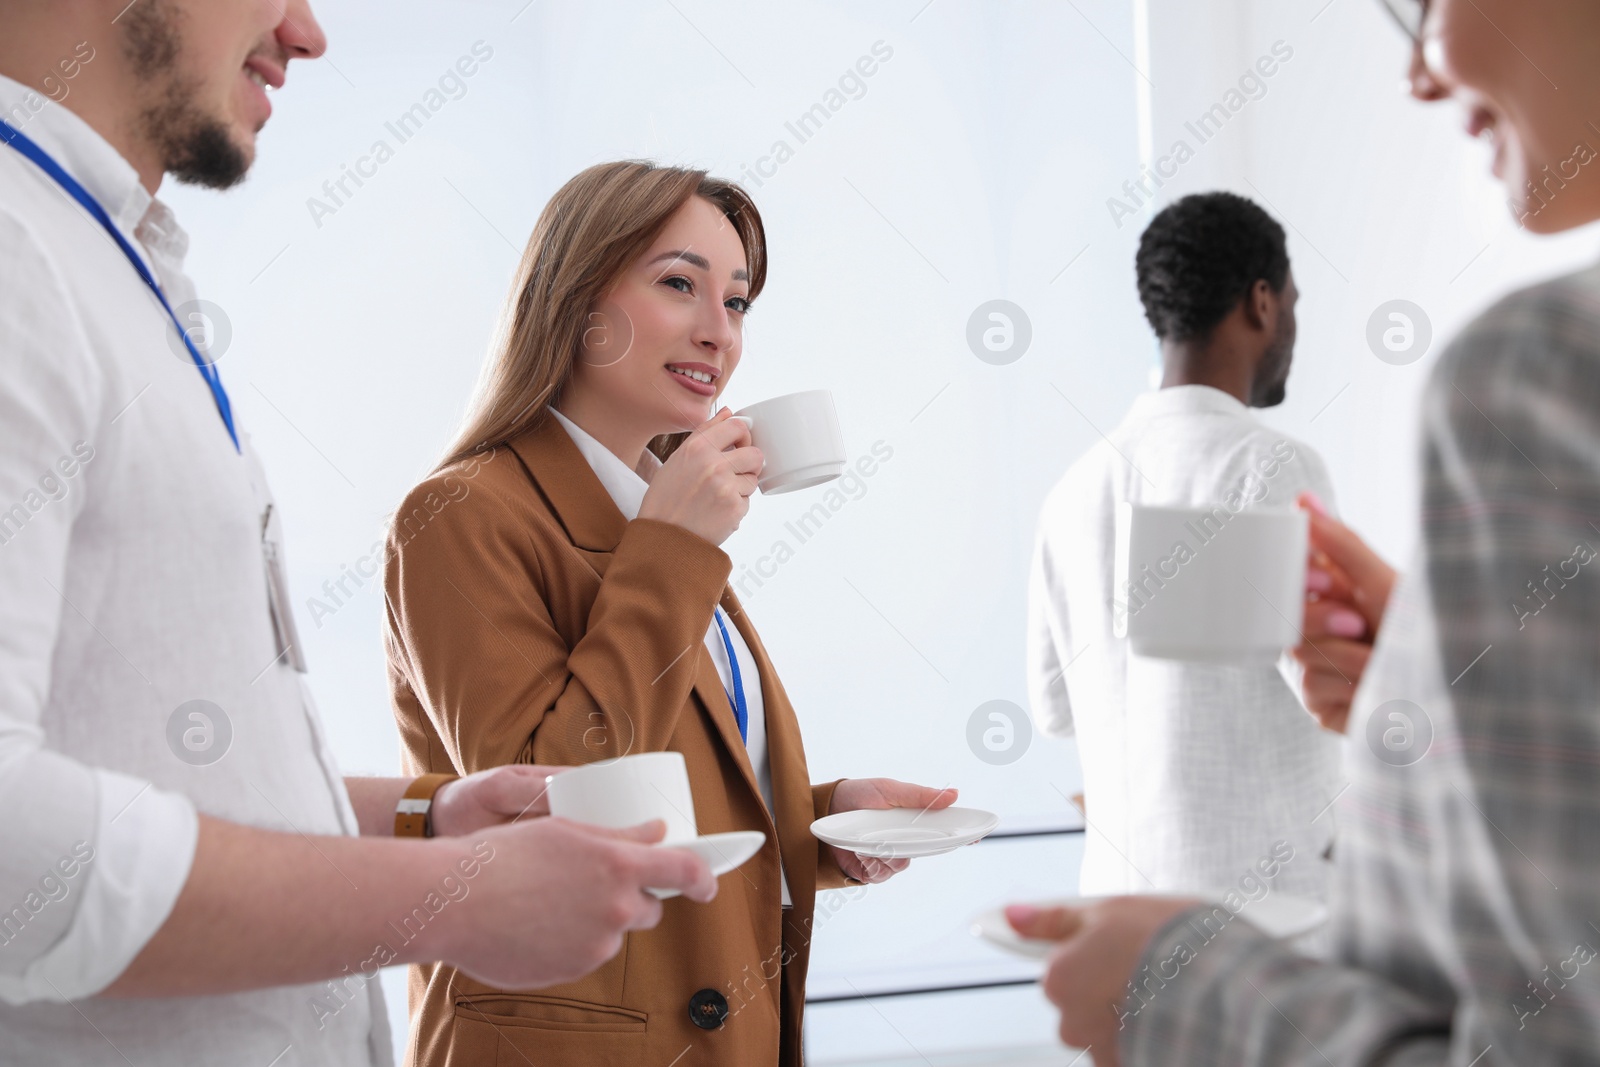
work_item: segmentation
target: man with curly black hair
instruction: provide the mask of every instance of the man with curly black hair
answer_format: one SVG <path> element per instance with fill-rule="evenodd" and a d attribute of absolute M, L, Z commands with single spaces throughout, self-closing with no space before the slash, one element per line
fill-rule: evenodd
<path fill-rule="evenodd" d="M 1160 212 L 1142 236 L 1136 260 L 1138 290 L 1149 322 L 1161 342 L 1165 373 L 1162 386 L 1207 385 L 1230 394 L 1251 407 L 1273 407 L 1283 402 L 1295 337 L 1298 292 L 1292 276 L 1282 227 L 1254 202 L 1226 191 L 1187 196 Z"/>
<path fill-rule="evenodd" d="M 1282 403 L 1292 357 L 1297 295 L 1281 226 L 1257 205 L 1237 195 L 1219 192 L 1185 197 L 1158 213 L 1142 237 L 1136 260 L 1139 295 L 1162 348 L 1162 388 L 1137 398 L 1122 423 L 1070 469 L 1046 500 L 1040 521 L 1029 594 L 1029 678 L 1034 714 L 1043 732 L 1077 737 L 1090 824 L 1079 883 L 1084 894 L 1224 891 L 1264 880 L 1270 890 L 1322 898 L 1332 827 L 1325 809 L 1338 790 L 1338 741 L 1306 714 L 1286 674 L 1271 665 L 1174 662 L 1134 656 L 1114 631 L 1114 615 L 1130 598 L 1114 586 L 1115 516 L 1121 502 L 1229 510 L 1293 507 L 1297 493 L 1307 490 L 1332 503 L 1327 471 L 1312 450 L 1259 422 L 1249 409 Z"/>

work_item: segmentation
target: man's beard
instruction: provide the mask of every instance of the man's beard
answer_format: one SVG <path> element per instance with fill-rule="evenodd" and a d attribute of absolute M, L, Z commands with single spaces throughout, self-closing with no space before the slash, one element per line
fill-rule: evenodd
<path fill-rule="evenodd" d="M 1250 406 L 1260 408 L 1275 407 L 1283 403 L 1286 397 L 1286 387 L 1293 356 L 1295 338 L 1293 329 L 1287 317 L 1280 317 L 1275 338 L 1259 364 L 1257 378 L 1252 382 Z"/>
<path fill-rule="evenodd" d="M 1280 338 L 1263 359 L 1259 369 L 1267 375 L 1252 382 L 1250 406 L 1258 408 L 1275 407 L 1283 403 L 1286 397 L 1287 373 L 1292 351 L 1287 340 Z"/>
<path fill-rule="evenodd" d="M 140 135 L 157 147 L 165 171 L 181 182 L 225 190 L 243 180 L 251 161 L 232 140 L 225 123 L 200 111 L 192 102 L 198 87 L 194 81 L 182 78 L 177 69 L 181 51 L 180 16 L 162 0 L 143 0 L 126 11 L 122 48 L 136 75 L 150 85 L 159 87 L 160 98 L 139 112 Z"/>
<path fill-rule="evenodd" d="M 1275 407 L 1283 403 L 1286 398 L 1286 381 L 1280 381 L 1261 390 L 1256 391 L 1249 406 L 1257 408 L 1268 408 Z"/>

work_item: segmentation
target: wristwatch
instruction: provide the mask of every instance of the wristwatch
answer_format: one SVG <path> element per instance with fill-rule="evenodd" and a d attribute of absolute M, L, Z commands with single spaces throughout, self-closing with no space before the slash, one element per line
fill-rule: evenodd
<path fill-rule="evenodd" d="M 444 784 L 457 779 L 458 775 L 438 773 L 419 776 L 410 783 L 396 807 L 394 837 L 430 838 L 434 836 L 431 818 L 431 808 L 435 795 Z"/>

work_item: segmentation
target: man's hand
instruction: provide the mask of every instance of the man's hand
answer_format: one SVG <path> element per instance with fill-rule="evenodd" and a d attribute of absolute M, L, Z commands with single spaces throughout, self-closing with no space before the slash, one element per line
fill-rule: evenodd
<path fill-rule="evenodd" d="M 1368 663 L 1397 574 L 1349 528 L 1329 517 L 1313 493 L 1301 493 L 1296 502 L 1310 513 L 1310 562 L 1308 568 L 1303 642 L 1291 652 L 1304 669 L 1302 687 L 1304 703 L 1324 728 L 1341 734 L 1345 731 L 1354 694 Z"/>
<path fill-rule="evenodd" d="M 847 779 L 840 782 L 833 793 L 829 814 L 858 810 L 880 810 L 898 808 L 914 808 L 923 811 L 939 810 L 951 806 L 959 793 L 954 789 L 940 790 L 884 778 L 869 779 Z M 882 859 L 830 846 L 841 869 L 847 876 L 868 884 L 881 883 L 908 866 L 909 859 Z"/>
<path fill-rule="evenodd" d="M 1089 1050 L 1096 1067 L 1119 1067 L 1118 1040 L 1127 988 L 1145 948 L 1156 931 L 1177 914 L 1202 902 L 1196 900 L 1160 897 L 1118 897 L 1083 908 L 1039 908 L 1024 904 L 1006 907 L 1007 922 L 1023 937 L 1063 942 L 1051 956 L 1042 984 L 1046 997 L 1061 1011 L 1060 1038 L 1069 1046 Z"/>
<path fill-rule="evenodd" d="M 645 888 L 676 889 L 695 902 L 713 899 L 718 886 L 705 862 L 685 849 L 652 846 L 666 833 L 662 821 L 620 830 L 603 829 L 546 816 L 485 829 L 469 836 L 411 840 L 375 835 L 315 837 L 243 826 L 202 815 L 190 874 L 164 924 L 102 995 L 130 997 L 201 996 L 313 982 L 358 972 L 370 979 L 387 964 L 444 962 L 501 989 L 537 988 L 579 979 L 615 956 L 627 931 L 650 928 L 659 922 L 663 907 Z"/>
<path fill-rule="evenodd" d="M 431 811 L 431 822 L 435 837 L 460 836 L 520 819 L 549 815 L 546 778 L 569 768 L 559 766 L 508 765 L 476 773 L 445 784 L 435 794 Z"/>
<path fill-rule="evenodd" d="M 476 862 L 476 877 L 469 879 L 453 865 L 449 873 L 467 891 L 444 907 L 405 953 L 410 960 L 443 960 L 479 981 L 501 988 L 531 989 L 573 981 L 587 975 L 616 955 L 626 932 L 651 928 L 661 920 L 662 903 L 644 891 L 646 887 L 681 890 L 688 899 L 704 904 L 716 895 L 717 883 L 706 863 L 688 850 L 650 847 L 665 836 L 665 823 L 657 821 L 618 831 L 546 817 L 485 831 L 470 841 L 450 842 L 455 863 Z"/>

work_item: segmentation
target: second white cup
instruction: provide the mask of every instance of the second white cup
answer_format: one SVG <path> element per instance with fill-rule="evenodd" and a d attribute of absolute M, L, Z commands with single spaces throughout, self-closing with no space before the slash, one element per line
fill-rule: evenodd
<path fill-rule="evenodd" d="M 1116 636 L 1127 638 L 1134 654 L 1169 659 L 1220 662 L 1272 661 L 1282 649 L 1298 643 L 1303 618 L 1309 517 L 1297 508 L 1262 508 L 1233 512 L 1223 507 L 1206 509 L 1121 503 L 1118 509 L 1113 595 L 1113 629 Z"/>
<path fill-rule="evenodd" d="M 668 827 L 663 844 L 683 844 L 697 838 L 698 834 L 688 773 L 683 755 L 674 751 L 631 755 L 578 767 L 550 777 L 547 784 L 550 813 L 554 816 L 614 829 L 629 827 L 655 819 L 662 819 Z"/>

